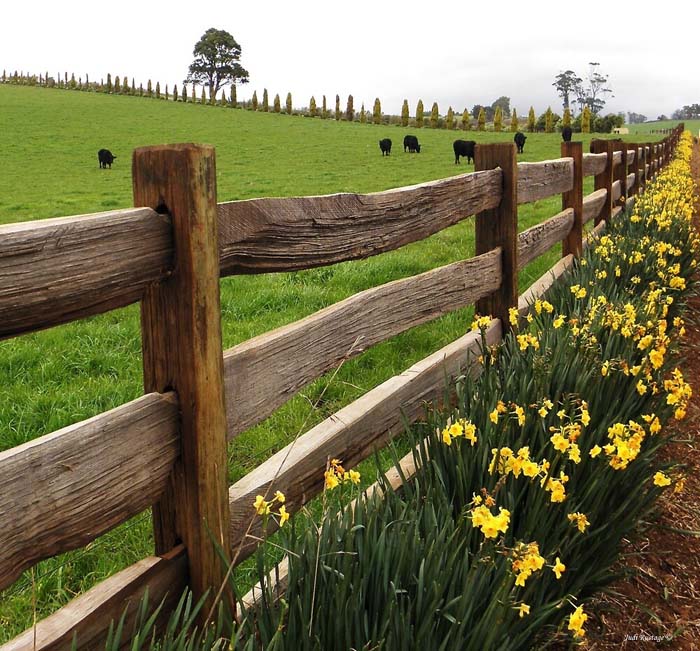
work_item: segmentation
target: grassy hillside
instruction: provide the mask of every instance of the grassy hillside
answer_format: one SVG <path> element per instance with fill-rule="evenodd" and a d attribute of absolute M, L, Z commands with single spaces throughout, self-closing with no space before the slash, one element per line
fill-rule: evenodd
<path fill-rule="evenodd" d="M 216 146 L 219 200 L 330 193 L 346 191 L 371 192 L 443 177 L 473 169 L 465 164 L 454 166 L 451 142 L 458 137 L 487 141 L 511 141 L 512 133 L 463 133 L 355 124 L 118 96 L 0 85 L 0 224 L 131 206 L 130 156 L 135 147 L 170 142 L 203 142 Z M 0 450 L 6 449 L 140 396 L 142 389 L 138 306 L 0 343 Z M 469 220 L 420 243 L 370 259 L 307 272 L 224 279 L 222 283 L 222 321 L 225 347 L 306 315 L 365 288 L 414 274 L 473 254 L 473 222 Z M 230 450 L 230 478 L 232 482 L 292 438 L 364 392 L 465 332 L 471 319 L 470 310 L 464 310 L 401 335 L 346 364 L 326 392 L 321 407 L 311 408 L 330 380 L 322 378 L 262 425 L 236 439 Z M 42 563 L 34 570 L 34 592 L 41 617 L 94 583 L 151 552 L 150 518 L 146 513 L 76 553 Z M 32 623 L 32 578 L 29 574 L 0 596 L 0 643 Z M 558 134 L 529 134 L 522 160 L 557 158 L 561 147 Z M 558 197 L 520 209 L 521 230 L 559 211 L 561 202 Z M 558 249 L 524 271 L 520 279 L 523 290 L 559 256 Z M 420 155 L 404 154 L 401 145 L 405 133 L 417 134 L 423 147 Z M 96 150 L 105 147 L 118 156 L 111 170 L 99 170 Z M 377 140 L 391 137 L 395 147 L 390 157 L 381 157 Z"/>
<path fill-rule="evenodd" d="M 629 125 L 630 136 L 640 134 L 650 134 L 654 131 L 662 129 L 670 129 L 678 125 L 680 121 L 674 120 L 667 120 L 665 121 L 654 121 L 641 124 Z M 688 130 L 696 137 L 700 134 L 700 120 L 689 120 L 684 121 L 685 127 Z"/>

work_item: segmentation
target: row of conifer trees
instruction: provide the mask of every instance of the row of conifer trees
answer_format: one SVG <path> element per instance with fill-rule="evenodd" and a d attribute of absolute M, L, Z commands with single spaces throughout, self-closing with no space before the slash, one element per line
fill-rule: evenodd
<path fill-rule="evenodd" d="M 404 100 L 400 116 L 382 114 L 380 98 L 376 98 L 371 112 L 366 110 L 363 102 L 359 111 L 355 111 L 353 95 L 348 96 L 345 111 L 341 110 L 340 97 L 336 94 L 334 112 L 329 110 L 325 94 L 320 109 L 313 95 L 307 109 L 293 109 L 291 93 L 287 93 L 284 108 L 281 103 L 280 95 L 276 93 L 271 106 L 267 89 L 263 90 L 261 102 L 254 90 L 251 100 L 238 102 L 235 84 L 231 86 L 229 98 L 223 90 L 220 97 L 212 96 L 208 97 L 203 86 L 198 100 L 195 85 L 190 90 L 184 83 L 181 90 L 175 84 L 171 94 L 167 83 L 163 92 L 158 81 L 154 86 L 149 78 L 145 90 L 142 83 L 137 88 L 133 78 L 109 75 L 98 82 L 91 82 L 87 74 L 84 81 L 73 74 L 69 77 L 67 72 L 51 77 L 48 72 L 39 76 L 15 72 L 8 75 L 4 69 L 0 82 L 5 83 L 136 96 L 167 100 L 223 106 L 231 108 L 245 108 L 256 111 L 282 113 L 374 124 L 392 123 L 403 126 L 424 127 L 483 131 L 487 129 L 486 116 L 483 106 L 474 117 L 465 107 L 460 117 L 451 106 L 443 117 L 440 113 L 438 103 L 434 102 L 427 117 L 422 99 L 418 100 L 414 116 L 411 120 L 408 100 Z M 561 119 L 550 108 L 538 119 L 531 105 L 526 121 L 520 121 L 514 108 L 509 116 L 504 116 L 501 106 L 497 106 L 490 129 L 497 132 L 508 130 L 515 132 L 522 128 L 530 132 L 542 130 L 551 134 L 557 127 L 573 126 L 572 115 L 567 107 Z M 587 106 L 576 121 L 577 130 L 589 133 L 591 125 L 591 112 Z"/>

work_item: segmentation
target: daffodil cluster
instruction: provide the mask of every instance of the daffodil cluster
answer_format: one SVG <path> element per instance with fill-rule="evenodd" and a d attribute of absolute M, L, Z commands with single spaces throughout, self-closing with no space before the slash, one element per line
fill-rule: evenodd
<path fill-rule="evenodd" d="M 324 474 L 324 485 L 326 490 L 332 490 L 344 483 L 359 484 L 361 477 L 359 472 L 354 470 L 346 470 L 339 459 L 334 458 L 330 460 L 329 465 Z"/>
<path fill-rule="evenodd" d="M 471 511 L 471 521 L 473 526 L 480 529 L 484 536 L 492 539 L 497 537 L 499 533 L 503 534 L 507 531 L 511 516 L 510 511 L 501 507 L 498 514 L 494 515 L 486 504 L 482 504 L 474 507 Z"/>
<path fill-rule="evenodd" d="M 516 577 L 515 585 L 519 587 L 524 587 L 527 580 L 531 577 L 533 573 L 542 569 L 545 563 L 545 559 L 539 554 L 539 546 L 537 542 L 529 543 L 518 543 L 512 553 L 512 570 Z"/>
<path fill-rule="evenodd" d="M 280 526 L 283 526 L 288 520 L 290 516 L 286 509 L 285 503 L 286 499 L 284 494 L 278 489 L 271 500 L 266 500 L 264 496 L 260 495 L 256 496 L 253 506 L 257 514 L 265 518 L 269 517 L 272 512 L 273 514 L 273 509 L 276 505 L 280 506 L 274 514 L 279 517 Z"/>
<path fill-rule="evenodd" d="M 470 442 L 473 447 L 476 444 L 478 439 L 476 435 L 476 426 L 467 419 L 461 418 L 452 423 L 450 420 L 440 433 L 441 439 L 443 443 L 449 446 L 454 439 L 462 438 Z"/>

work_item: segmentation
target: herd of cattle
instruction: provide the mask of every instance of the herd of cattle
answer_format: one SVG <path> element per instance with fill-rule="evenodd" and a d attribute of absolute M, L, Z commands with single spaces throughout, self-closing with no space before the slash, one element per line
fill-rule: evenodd
<path fill-rule="evenodd" d="M 453 149 L 455 157 L 455 164 L 459 164 L 460 157 L 466 158 L 468 163 L 472 163 L 474 159 L 476 141 L 469 141 L 458 139 L 453 142 Z M 406 135 L 403 142 L 404 152 L 413 153 L 420 153 L 420 145 L 416 136 L 412 135 Z M 382 156 L 391 154 L 392 142 L 390 138 L 385 138 L 379 141 L 379 145 Z M 517 132 L 514 136 L 514 141 L 516 145 L 518 153 L 523 153 L 525 142 L 527 138 L 522 132 Z M 562 137 L 565 142 L 571 141 L 572 133 L 571 127 L 565 126 L 562 130 Z"/>
<path fill-rule="evenodd" d="M 473 163 L 475 151 L 476 141 L 467 141 L 459 139 L 454 141 L 453 145 L 453 149 L 455 157 L 455 164 L 459 164 L 460 157 L 466 158 L 468 163 Z M 420 153 L 421 148 L 416 136 L 412 135 L 406 135 L 403 140 L 404 152 L 413 153 Z M 113 163 L 116 158 L 108 149 L 100 149 L 98 152 L 99 167 L 105 169 Z M 518 153 L 523 153 L 525 142 L 527 138 L 522 132 L 517 132 L 514 136 L 514 141 L 517 147 Z M 391 154 L 392 140 L 388 138 L 379 140 L 379 144 L 382 156 Z M 562 137 L 564 141 L 569 142 L 572 136 L 572 129 L 567 126 L 562 129 Z"/>

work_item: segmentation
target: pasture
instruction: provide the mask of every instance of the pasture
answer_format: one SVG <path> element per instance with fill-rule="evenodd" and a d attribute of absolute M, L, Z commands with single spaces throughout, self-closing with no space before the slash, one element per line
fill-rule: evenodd
<path fill-rule="evenodd" d="M 631 135 L 640 134 L 649 134 L 655 138 L 659 134 L 652 134 L 652 131 L 663 129 L 668 129 L 672 128 L 678 124 L 678 121 L 672 120 L 666 120 L 664 121 L 654 121 L 641 124 L 627 125 Z M 700 133 L 700 120 L 684 120 L 685 127 L 692 135 L 697 137 Z"/>
<path fill-rule="evenodd" d="M 0 224 L 131 206 L 131 151 L 138 146 L 170 142 L 205 142 L 216 146 L 219 201 L 257 197 L 376 191 L 470 171 L 473 166 L 455 166 L 451 142 L 458 137 L 486 141 L 511 141 L 512 133 L 451 133 L 447 131 L 353 124 L 144 99 L 0 85 L 0 149 L 3 153 L 3 173 L 0 178 Z M 136 398 L 142 392 L 138 308 L 133 307 L 0 344 L 0 449 L 5 449 Z M 302 317 L 365 288 L 416 273 L 473 255 L 473 225 L 470 220 L 421 242 L 372 259 L 304 272 L 233 278 L 222 280 L 223 343 L 226 347 Z M 467 309 L 408 332 L 345 364 L 337 375 L 315 383 L 266 422 L 235 440 L 230 449 L 229 478 L 232 482 L 293 437 L 374 386 L 462 334 L 469 327 L 470 315 Z M 152 545 L 149 519 L 146 513 L 75 554 L 45 562 L 0 597 L 0 642 L 8 639 L 32 623 L 32 582 L 37 600 L 49 608 L 58 606 L 97 581 L 150 552 Z M 529 134 L 521 161 L 558 158 L 560 138 L 557 134 Z M 519 229 L 523 230 L 560 210 L 558 197 L 521 209 Z M 560 255 L 554 251 L 526 269 L 520 278 L 521 291 Z M 408 132 L 418 136 L 423 149 L 419 155 L 404 154 L 400 143 Z M 105 146 L 118 157 L 111 170 L 98 169 L 97 150 Z M 386 136 L 394 141 L 392 156 L 382 158 L 377 141 Z"/>

